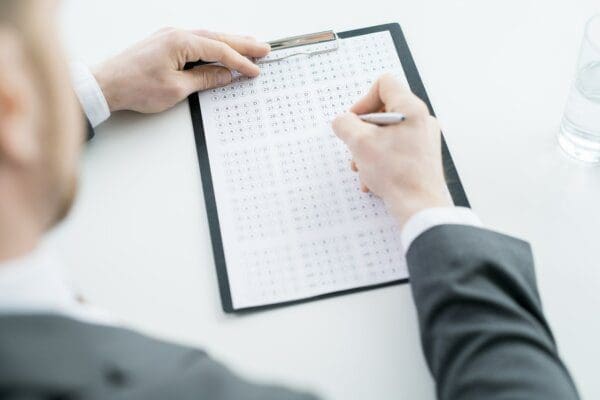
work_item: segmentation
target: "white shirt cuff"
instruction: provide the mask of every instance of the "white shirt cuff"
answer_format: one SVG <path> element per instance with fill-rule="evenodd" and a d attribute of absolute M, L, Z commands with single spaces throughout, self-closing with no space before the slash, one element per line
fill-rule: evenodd
<path fill-rule="evenodd" d="M 102 91 L 97 81 L 94 76 L 86 65 L 79 63 L 73 63 L 71 66 L 71 76 L 76 94 L 85 113 L 92 127 L 95 127 L 109 118 L 111 113 L 108 104 Z"/>
<path fill-rule="evenodd" d="M 438 208 L 432 208 L 420 211 L 409 219 L 404 226 L 401 233 L 401 242 L 403 246 L 405 254 L 408 250 L 415 239 L 426 231 L 436 226 L 449 224 L 458 225 L 465 225 L 478 227 L 482 227 L 483 225 L 480 219 L 471 209 L 463 207 L 442 207 Z"/>

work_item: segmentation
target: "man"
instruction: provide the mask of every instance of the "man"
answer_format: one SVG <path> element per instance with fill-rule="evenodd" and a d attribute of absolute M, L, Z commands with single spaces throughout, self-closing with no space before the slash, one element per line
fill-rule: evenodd
<path fill-rule="evenodd" d="M 81 151 L 84 126 L 58 47 L 54 15 L 57 4 L 52 0 L 0 0 L 0 399 L 313 399 L 311 395 L 244 381 L 199 350 L 161 342 L 112 325 L 110 318 L 79 304 L 55 271 L 52 260 L 39 245 L 42 235 L 69 211 L 76 188 L 77 161 Z M 453 207 L 444 181 L 440 150 L 440 129 L 422 101 L 388 76 L 383 76 L 360 102 L 333 123 L 336 134 L 347 144 L 353 156 L 352 168 L 359 174 L 363 190 L 380 195 L 401 225 L 425 356 L 436 382 L 439 399 L 577 399 L 576 389 L 560 359 L 549 328 L 543 316 L 534 278 L 531 252 L 527 243 L 480 228 L 481 223 L 471 211 Z M 166 29 L 97 68 L 92 74 L 80 66 L 75 74 L 78 94 L 91 124 L 98 124 L 113 111 L 124 109 L 155 113 L 168 108 L 192 92 L 230 83 L 232 69 L 253 77 L 261 71 L 245 57 L 266 55 L 270 48 L 249 38 L 196 31 Z M 408 118 L 403 124 L 381 128 L 361 121 L 356 114 L 382 110 L 403 112 Z M 206 66 L 183 72 L 186 61 L 218 61 L 224 66 Z"/>

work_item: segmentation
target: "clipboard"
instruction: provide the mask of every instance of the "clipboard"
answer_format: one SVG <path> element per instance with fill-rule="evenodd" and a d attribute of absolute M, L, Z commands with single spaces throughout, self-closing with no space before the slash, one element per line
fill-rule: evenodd
<path fill-rule="evenodd" d="M 227 313 L 242 313 L 252 311 L 269 309 L 323 299 L 336 296 L 395 285 L 409 282 L 408 278 L 332 292 L 299 299 L 271 304 L 239 308 L 235 308 L 232 300 L 230 280 L 228 276 L 226 260 L 218 214 L 212 173 L 199 98 L 198 94 L 193 94 L 188 97 L 200 170 L 214 258 L 223 310 Z M 413 93 L 426 103 L 431 114 L 435 114 L 415 64 L 409 48 L 399 24 L 392 23 L 336 33 L 330 32 L 324 32 L 282 39 L 271 43 L 273 49 L 294 49 L 294 56 L 311 56 L 301 52 L 303 44 L 325 43 L 324 50 L 331 51 L 336 51 L 336 41 L 374 33 L 388 31 L 391 36 L 403 70 Z M 455 205 L 466 207 L 471 207 L 463 187 L 446 142 L 442 134 L 442 153 L 446 182 Z M 186 68 L 191 68 L 202 63 L 187 64 Z M 267 60 L 256 60 L 259 62 L 270 62 Z"/>

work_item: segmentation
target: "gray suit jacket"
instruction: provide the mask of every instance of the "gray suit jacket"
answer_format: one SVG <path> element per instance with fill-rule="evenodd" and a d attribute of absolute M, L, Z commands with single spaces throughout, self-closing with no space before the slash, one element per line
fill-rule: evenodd
<path fill-rule="evenodd" d="M 439 399 L 521 399 L 526 400 L 577 399 L 578 395 L 569 374 L 559 358 L 552 335 L 543 315 L 534 276 L 530 246 L 519 240 L 481 229 L 461 226 L 440 226 L 427 231 L 414 241 L 408 253 L 413 293 L 418 312 L 424 353 L 437 385 Z M 177 399 L 244 400 L 309 400 L 312 396 L 270 386 L 252 384 L 240 378 L 199 350 L 158 341 L 123 329 L 91 325 L 56 316 L 0 316 L 0 399 L 72 399 L 173 400 Z"/>

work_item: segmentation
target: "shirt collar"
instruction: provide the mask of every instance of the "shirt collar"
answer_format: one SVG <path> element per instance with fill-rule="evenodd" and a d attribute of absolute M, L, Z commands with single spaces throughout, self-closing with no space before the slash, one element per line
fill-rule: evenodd
<path fill-rule="evenodd" d="M 0 263 L 0 313 L 29 313 L 60 312 L 73 307 L 77 304 L 74 293 L 66 282 L 59 258 L 54 250 L 47 243 L 42 243 L 32 252 L 22 257 Z"/>

